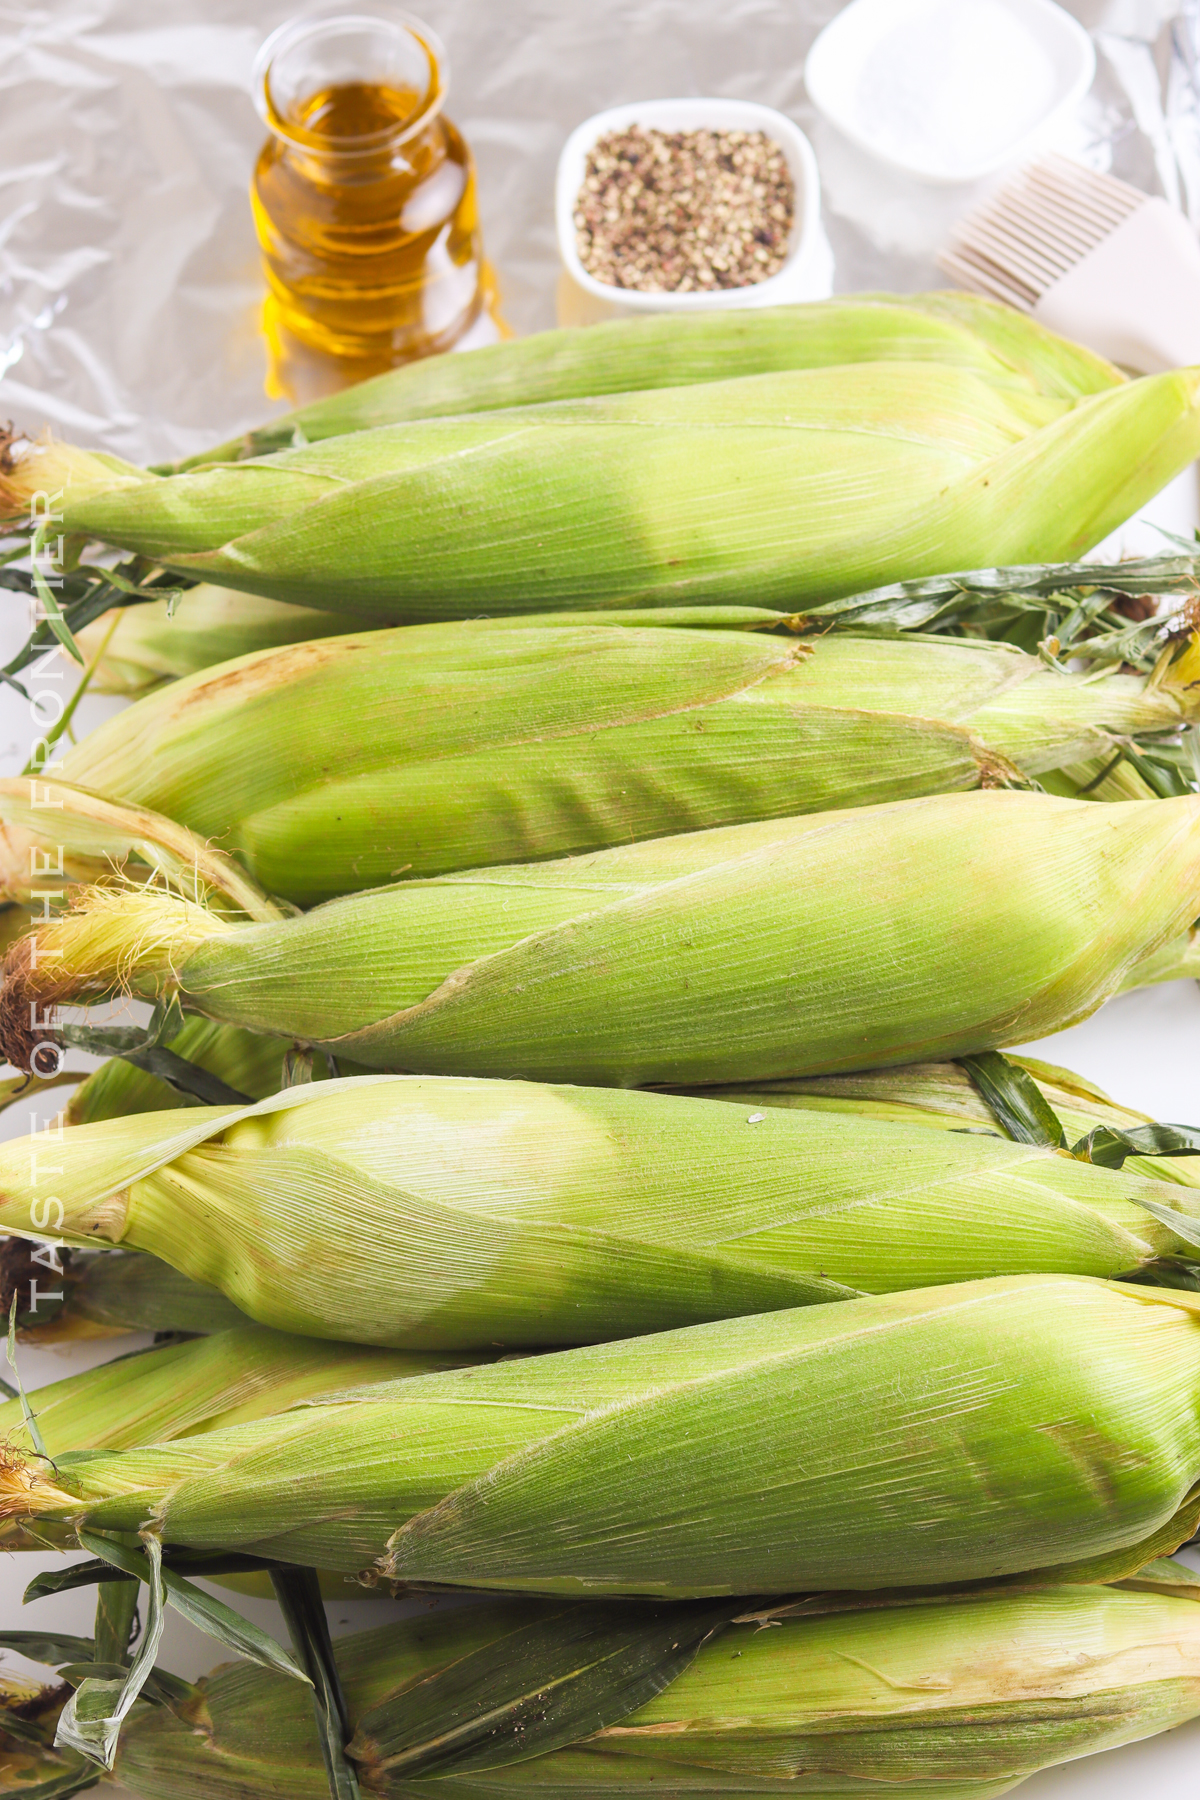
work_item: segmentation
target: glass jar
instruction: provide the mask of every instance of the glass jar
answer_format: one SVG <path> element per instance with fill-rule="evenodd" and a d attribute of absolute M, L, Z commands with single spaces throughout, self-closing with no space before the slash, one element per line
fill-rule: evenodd
<path fill-rule="evenodd" d="M 471 328 L 493 295 L 480 244 L 472 156 L 460 133 L 441 114 L 449 74 L 445 52 L 432 30 L 403 12 L 370 15 L 328 11 L 283 25 L 266 40 L 254 68 L 255 104 L 270 133 L 258 159 L 251 188 L 254 216 L 269 286 L 267 337 L 289 334 L 308 350 L 349 365 L 350 379 L 450 348 Z"/>

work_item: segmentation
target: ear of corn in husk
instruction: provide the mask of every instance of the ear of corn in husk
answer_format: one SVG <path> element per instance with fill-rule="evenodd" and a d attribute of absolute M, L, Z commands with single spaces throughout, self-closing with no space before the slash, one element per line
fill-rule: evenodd
<path fill-rule="evenodd" d="M 252 1553 L 349 1573 L 374 1568 L 393 1579 L 569 1594 L 675 1596 L 915 1588 L 1019 1578 L 1024 1584 L 1125 1579 L 1190 1536 L 1200 1515 L 1200 1322 L 1192 1295 L 1061 1276 L 1022 1276 L 796 1309 L 375 1387 L 177 1444 L 58 1457 L 54 1472 L 12 1456 L 0 1479 L 3 1510 L 10 1516 L 78 1520 L 94 1530 L 134 1531 L 152 1520 L 166 1544 Z"/>
<path fill-rule="evenodd" d="M 175 600 L 146 602 L 105 614 L 73 635 L 86 661 L 98 658 L 91 683 L 94 692 L 141 695 L 170 679 L 182 678 L 243 655 L 356 631 L 359 623 L 347 615 L 304 608 L 250 594 L 200 584 L 187 590 Z M 676 627 L 750 632 L 793 628 L 795 615 L 758 607 L 690 607 L 618 610 L 590 613 L 538 614 L 539 624 L 576 625 L 582 620 L 598 625 Z M 521 615 L 474 621 L 490 630 L 528 625 Z"/>
<path fill-rule="evenodd" d="M 1071 402 L 1016 391 L 942 365 L 892 362 L 817 369 L 379 428 L 257 460 L 169 478 L 113 469 L 70 446 L 46 444 L 6 454 L 0 505 L 13 520 L 26 516 L 33 491 L 64 487 L 63 530 L 137 552 L 174 572 L 305 606 L 341 609 L 384 624 L 475 615 L 482 607 L 507 612 L 722 602 L 793 608 L 807 597 L 828 599 L 911 574 L 1078 556 L 1115 528 L 1197 455 L 1200 431 L 1194 372 L 1153 376 Z"/>
<path fill-rule="evenodd" d="M 507 1699 L 489 1742 L 486 1719 L 458 1734 L 436 1775 L 450 1800 L 483 1794 L 593 1795 L 718 1794 L 773 1791 L 783 1779 L 797 1794 L 860 1795 L 884 1783 L 920 1800 L 992 1800 L 1035 1771 L 1149 1736 L 1194 1717 L 1200 1705 L 1195 1601 L 1108 1589 L 1069 1588 L 1036 1595 L 775 1620 L 772 1630 L 739 1620 L 709 1639 L 659 1694 L 596 1730 L 583 1721 L 576 1741 L 540 1754 L 500 1721 L 531 1716 L 517 1693 L 530 1661 L 529 1640 L 539 1633 L 551 1651 L 557 1629 L 566 1667 L 581 1655 L 573 1639 L 582 1609 L 498 1602 L 397 1622 L 337 1640 L 334 1647 L 354 1735 L 350 1743 L 364 1793 L 383 1796 L 408 1791 L 395 1742 L 422 1744 L 422 1715 L 415 1697 L 427 1695 L 436 1720 L 453 1707 L 464 1667 Z M 142 1708 L 122 1729 L 116 1775 L 141 1800 L 183 1800 L 219 1780 L 223 1800 L 325 1800 L 324 1773 L 310 1705 L 299 1685 L 262 1668 L 239 1663 L 216 1670 L 177 1705 Z M 654 1628 L 614 1606 L 606 1616 L 635 1643 Z M 41 1707 L 54 1731 L 50 1696 Z"/>
<path fill-rule="evenodd" d="M 41 1387 L 27 1397 L 42 1448 L 34 1443 L 20 1398 L 0 1405 L 0 1459 L 52 1459 L 70 1451 L 123 1450 L 142 1443 L 190 1440 L 206 1431 L 282 1413 L 297 1403 L 380 1380 L 401 1379 L 460 1363 L 465 1359 L 318 1342 L 256 1326 L 227 1308 L 241 1323 L 204 1337 L 129 1354 Z M 73 1531 L 59 1522 L 32 1522 L 10 1517 L 0 1524 L 0 1552 L 76 1547 Z M 254 1592 L 254 1577 L 234 1577 L 231 1583 Z M 331 1581 L 334 1595 L 346 1585 L 338 1576 Z"/>
<path fill-rule="evenodd" d="M 1036 1595 L 843 1612 L 831 1617 L 741 1618 L 709 1637 L 657 1694 L 630 1709 L 611 1677 L 591 1718 L 575 1698 L 585 1660 L 625 1633 L 628 1664 L 659 1625 L 659 1610 L 495 1602 L 392 1623 L 334 1641 L 347 1702 L 353 1759 L 364 1793 L 383 1796 L 410 1792 L 404 1764 L 426 1761 L 451 1800 L 484 1794 L 594 1795 L 719 1794 L 773 1791 L 783 1779 L 798 1794 L 860 1795 L 885 1782 L 920 1800 L 991 1800 L 1037 1770 L 1146 1737 L 1194 1716 L 1199 1706 L 1194 1600 L 1103 1588 L 1058 1588 Z M 122 1729 L 116 1774 L 140 1800 L 189 1800 L 199 1789 L 232 1800 L 324 1800 L 328 1791 L 310 1703 L 299 1685 L 263 1668 L 237 1663 L 217 1670 L 166 1706 L 144 1706 Z M 48 1746 L 62 1695 L 11 1693 L 0 1722 L 36 1719 Z M 460 1696 L 473 1680 L 496 1705 L 463 1721 Z M 579 1709 L 575 1740 L 540 1750 L 562 1719 L 573 1702 Z M 544 1667 L 555 1668 L 555 1642 L 568 1677 L 545 1690 Z M 31 1763 L 40 1742 L 30 1730 L 18 1743 Z M 433 1736 L 448 1712 L 453 1723 L 439 1749 Z M 18 1744 L 0 1738 L 15 1773 Z M 542 1689 L 537 1712 L 526 1698 L 537 1681 Z"/>
<path fill-rule="evenodd" d="M 1178 659 L 1178 641 L 1190 621 L 1198 558 L 1178 551 L 1106 565 L 1090 559 L 922 576 L 806 607 L 801 613 L 757 606 L 701 605 L 638 607 L 538 613 L 538 623 L 800 632 L 812 639 L 848 631 L 884 639 L 928 637 L 1008 641 L 1064 673 L 1063 664 L 1077 657 L 1090 664 L 1093 679 L 1103 679 L 1126 666 L 1158 679 L 1165 648 L 1175 681 L 1187 683 L 1194 673 L 1187 656 Z M 65 605 L 79 648 L 93 666 L 92 685 L 103 691 L 134 693 L 243 654 L 351 631 L 353 620 L 200 583 L 171 598 L 137 602 L 81 628 L 74 611 L 88 607 L 86 585 Z M 1119 786 L 1132 764 L 1109 758 L 1064 787 L 1057 771 L 1052 792 L 1101 789 L 1103 797 L 1146 797 L 1139 789 L 1121 796 Z M 474 624 L 490 630 L 529 626 L 528 614 L 475 617 Z M 84 563 L 71 580 L 98 585 L 105 579 L 103 569 Z M 1172 597 L 1183 604 L 1173 609 L 1162 604 Z M 178 625 L 186 601 L 187 628 Z"/>
<path fill-rule="evenodd" d="M 1176 731 L 1200 712 L 1200 700 L 1184 680 L 1114 675 L 1099 683 L 1060 672 L 1004 644 L 835 636 L 807 645 L 731 632 L 528 625 L 516 630 L 460 623 L 335 638 L 238 660 L 180 682 L 120 713 L 63 756 L 59 780 L 39 782 L 34 806 L 28 779 L 0 781 L 0 878 L 13 899 L 44 888 L 47 859 L 86 879 L 100 868 L 102 837 L 86 795 L 132 810 L 138 827 L 113 836 L 111 855 L 145 854 L 149 815 L 166 815 L 237 860 L 263 889 L 306 907 L 348 891 L 460 869 L 557 857 L 710 826 L 1029 780 L 1090 755 L 1118 755 L 1112 737 Z M 77 802 L 50 811 L 48 797 Z"/>
<path fill-rule="evenodd" d="M 66 1129 L 54 1136 L 56 1208 L 46 1206 L 26 1139 L 0 1146 L 0 1225 L 150 1253 L 267 1325 L 316 1337 L 414 1347 L 569 1344 L 996 1273 L 1057 1272 L 1117 1277 L 1190 1255 L 1186 1235 L 1200 1206 L 1189 1191 L 1066 1158 L 1049 1149 L 898 1123 L 751 1107 L 614 1089 L 556 1088 L 534 1084 L 414 1077 L 345 1081 L 292 1090 L 247 1109 L 196 1108 Z M 312 1220 L 321 1220 L 321 1255 L 312 1255 Z"/>
<path fill-rule="evenodd" d="M 405 366 L 271 420 L 267 425 L 181 463 L 179 468 L 244 459 L 303 443 L 399 422 L 786 370 L 877 360 L 929 361 L 969 369 L 997 383 L 1038 393 L 1075 397 L 1118 385 L 1123 377 L 1110 363 L 1011 310 L 966 294 L 936 293 L 908 296 L 869 295 L 730 314 L 610 322 L 586 331 L 558 330 L 450 358 L 436 357 Z"/>
<path fill-rule="evenodd" d="M 63 1303 L 48 1305 L 40 1298 L 38 1315 L 18 1311 L 18 1333 L 31 1341 L 47 1342 L 133 1330 L 212 1332 L 241 1322 L 241 1313 L 213 1289 L 193 1282 L 158 1258 L 127 1250 L 121 1255 L 64 1252 Z M 758 1107 L 786 1107 L 910 1125 L 929 1125 L 953 1132 L 1004 1130 L 963 1068 L 951 1061 L 739 1087 L 691 1089 L 692 1097 L 731 1101 L 748 1114 Z M 280 1087 L 280 1042 L 190 1017 L 176 1043 L 229 1085 L 269 1095 Z M 64 1122 L 73 1125 L 194 1104 L 166 1084 L 115 1058 L 84 1080 L 63 1111 Z M 1119 1131 L 1154 1123 L 1150 1116 L 1116 1102 L 1092 1083 L 1070 1071 L 1022 1055 L 1008 1058 L 1032 1075 L 1074 1144 L 1100 1125 Z M 1134 1154 L 1124 1160 L 1123 1173 L 1188 1187 L 1200 1187 L 1200 1158 Z M 12 1292 L 27 1287 L 30 1274 L 44 1284 L 41 1272 L 28 1262 L 32 1245 L 15 1237 L 0 1246 L 0 1315 L 7 1316 Z M 445 1125 L 448 1136 L 468 1135 L 469 1123 L 457 1108 Z M 523 1090 L 533 1109 L 526 1124 L 531 1136 L 540 1130 L 537 1090 Z M 386 1172 L 388 1181 L 406 1185 L 413 1177 L 400 1160 Z M 1128 1217 L 1136 1239 L 1149 1225 L 1134 1212 Z M 1115 1253 L 1105 1272 L 1120 1273 L 1120 1255 Z M 687 1203 L 693 1215 L 702 1209 L 695 1191 Z M 261 1087 L 247 1078 L 262 1063 Z M 607 1169 L 595 1177 L 607 1187 L 613 1176 Z M 953 1272 L 960 1279 L 971 1267 L 959 1262 Z M 1166 1240 L 1155 1237 L 1155 1248 L 1164 1256 Z M 1063 1246 L 1059 1254 L 1071 1259 L 1080 1253 Z M 932 1278 L 928 1263 L 922 1279 Z"/>
<path fill-rule="evenodd" d="M 710 605 L 637 607 L 537 613 L 538 624 L 801 632 L 811 639 L 849 631 L 885 639 L 951 638 L 1010 642 L 1065 674 L 1063 663 L 1077 656 L 1091 664 L 1095 680 L 1116 673 L 1123 664 L 1151 676 L 1165 647 L 1174 657 L 1189 620 L 1197 557 L 1176 553 L 1107 565 L 1089 561 L 958 572 L 912 580 L 794 611 L 752 606 Z M 352 631 L 353 619 L 200 584 L 171 600 L 141 601 L 75 630 L 76 642 L 93 666 L 92 685 L 99 690 L 132 694 L 244 654 Z M 1069 796 L 1080 787 L 1106 789 L 1101 797 L 1118 797 L 1102 762 L 1071 785 L 1052 788 Z M 472 623 L 489 631 L 529 627 L 528 614 L 478 616 Z M 100 583 L 104 571 L 84 564 L 74 578 Z M 1172 675 L 1189 682 L 1194 671 L 1172 662 Z M 1161 607 L 1170 596 L 1184 599 L 1180 610 Z M 65 610 L 85 603 L 82 592 Z M 1122 778 L 1128 765 L 1118 763 L 1115 774 Z M 186 602 L 186 630 L 178 626 Z M 1139 789 L 1123 797 L 1146 797 Z"/>
<path fill-rule="evenodd" d="M 225 1022 L 320 1044 L 365 1066 L 632 1085 L 695 1085 L 787 1077 L 958 1055 L 1045 1035 L 1086 1016 L 1195 917 L 1200 880 L 1200 800 L 1192 797 L 1110 807 L 997 789 L 692 833 L 553 862 L 468 872 L 348 897 L 282 923 L 240 924 L 158 890 L 93 890 L 78 909 L 9 952 L 3 1010 L 5 1054 L 24 1067 L 46 1007 L 127 986 L 141 996 L 177 991 L 186 1006 Z"/>

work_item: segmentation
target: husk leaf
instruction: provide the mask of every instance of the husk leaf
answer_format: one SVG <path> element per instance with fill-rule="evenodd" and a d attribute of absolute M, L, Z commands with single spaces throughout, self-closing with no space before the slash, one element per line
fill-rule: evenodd
<path fill-rule="evenodd" d="M 80 1517 L 93 1529 L 134 1530 L 152 1518 L 166 1543 L 239 1550 L 350 1572 L 374 1561 L 390 1578 L 565 1594 L 675 1596 L 915 1587 L 1016 1578 L 1093 1579 L 1100 1564 L 1128 1576 L 1195 1530 L 1200 1462 L 1200 1324 L 1193 1296 L 1057 1276 L 1024 1276 L 780 1312 L 481 1368 L 418 1377 L 171 1445 L 59 1458 L 54 1480 L 16 1459 L 0 1479 L 6 1509 L 15 1516 Z"/>
<path fill-rule="evenodd" d="M 1137 1273 L 1164 1257 L 1190 1256 L 1186 1237 L 1200 1204 L 1190 1191 L 997 1138 L 797 1110 L 758 1111 L 695 1098 L 518 1083 L 414 1077 L 333 1082 L 292 1090 L 242 1110 L 198 1108 L 68 1128 L 56 1139 L 58 1232 L 72 1242 L 107 1242 L 150 1253 L 263 1323 L 309 1336 L 414 1347 L 568 1344 L 647 1332 L 711 1319 L 1004 1273 L 1067 1271 L 1105 1277 Z M 24 1141 L 0 1147 L 0 1221 L 18 1230 L 48 1225 Z M 109 1270 L 120 1313 L 121 1259 Z M 313 1254 L 312 1219 L 321 1219 L 322 1252 Z"/>
<path fill-rule="evenodd" d="M 27 781 L 0 784 L 0 885 L 15 899 L 47 884 L 35 870 L 68 854 L 70 876 L 87 881 L 140 852 L 122 829 L 101 829 L 90 795 L 137 813 L 144 836 L 163 815 L 221 848 L 220 877 L 233 857 L 262 889 L 303 906 L 404 877 L 563 856 L 705 827 L 972 788 L 1027 784 L 1056 767 L 1118 753 L 1113 737 L 1176 731 L 1198 712 L 1200 700 L 1182 680 L 1115 675 L 1100 683 L 1060 672 L 1002 643 L 836 635 L 804 644 L 737 631 L 659 630 L 587 624 L 561 627 L 518 621 L 411 627 L 258 652 L 179 682 L 122 712 L 70 750 L 35 808 Z"/>
<path fill-rule="evenodd" d="M 855 592 L 911 574 L 1077 557 L 1122 522 L 1193 458 L 1200 444 L 1195 375 L 1187 371 L 1144 378 L 1073 402 L 1022 393 L 938 364 L 875 363 L 770 375 L 360 431 L 247 464 L 65 496 L 65 528 L 144 555 L 174 572 L 309 607 L 337 608 L 383 624 L 473 616 L 485 591 L 489 611 L 719 603 L 785 607 Z M 870 497 L 871 529 L 861 527 L 863 496 Z"/>

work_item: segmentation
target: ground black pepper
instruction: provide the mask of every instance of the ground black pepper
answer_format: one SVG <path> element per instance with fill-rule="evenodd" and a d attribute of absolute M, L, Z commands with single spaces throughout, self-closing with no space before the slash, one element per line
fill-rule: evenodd
<path fill-rule="evenodd" d="M 795 189 L 781 146 L 762 132 L 698 130 L 670 133 L 634 126 L 602 136 L 591 149 L 574 216 L 579 258 L 589 275 L 609 285 L 648 292 L 682 292 L 732 288 L 753 284 L 779 272 L 787 258 L 789 236 L 795 213 Z"/>

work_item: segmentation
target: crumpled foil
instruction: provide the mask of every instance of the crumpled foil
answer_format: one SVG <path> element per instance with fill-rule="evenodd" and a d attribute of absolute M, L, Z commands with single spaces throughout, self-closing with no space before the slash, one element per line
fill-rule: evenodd
<path fill-rule="evenodd" d="M 279 410 L 265 395 L 266 358 L 258 324 L 263 287 L 246 191 L 263 130 L 248 98 L 251 63 L 262 38 L 284 18 L 319 9 L 293 0 L 62 0 L 30 6 L 0 3 L 0 415 L 144 462 L 192 453 Z M 952 221 L 979 197 L 978 189 L 933 189 L 891 173 L 842 139 L 813 112 L 801 73 L 808 46 L 840 6 L 831 0 L 559 0 L 412 0 L 448 45 L 452 70 L 447 113 L 462 127 L 477 157 L 485 245 L 500 277 L 503 314 L 519 334 L 553 325 L 557 265 L 552 202 L 556 160 L 567 133 L 589 113 L 625 100 L 706 92 L 761 100 L 794 117 L 815 141 L 839 291 L 940 286 L 933 258 Z M 1097 38 L 1100 74 L 1079 121 L 1075 153 L 1169 198 L 1200 223 L 1200 102 L 1197 97 L 1198 0 L 1075 0 L 1072 8 Z"/>

